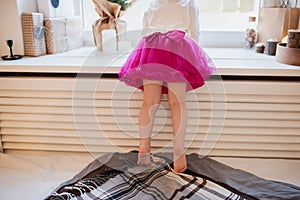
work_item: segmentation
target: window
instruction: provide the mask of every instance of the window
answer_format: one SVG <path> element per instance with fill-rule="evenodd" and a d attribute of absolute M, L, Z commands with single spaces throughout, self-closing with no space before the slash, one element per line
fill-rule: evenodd
<path fill-rule="evenodd" d="M 204 46 L 241 46 L 243 42 L 244 31 L 248 24 L 248 16 L 257 16 L 259 5 L 259 0 L 196 0 L 199 6 L 200 14 L 200 26 L 202 34 L 201 35 Z M 143 13 L 148 7 L 150 0 L 136 0 L 135 2 L 122 17 L 127 23 L 127 30 L 137 30 L 141 28 L 142 24 Z M 82 0 L 82 8 L 84 28 L 86 31 L 90 31 L 93 23 L 99 17 L 94 9 L 94 6 L 92 0 Z"/>
<path fill-rule="evenodd" d="M 93 0 L 81 0 L 82 4 L 82 9 L 83 21 L 83 25 L 85 30 L 91 30 L 92 26 L 92 24 L 95 20 L 99 18 L 99 17 L 95 10 L 94 9 L 94 5 L 92 1 Z"/>
<path fill-rule="evenodd" d="M 245 30 L 248 24 L 248 20 L 249 16 L 257 16 L 258 12 L 259 4 L 259 0 L 197 0 L 199 6 L 200 14 L 200 20 L 201 28 L 204 30 Z"/>

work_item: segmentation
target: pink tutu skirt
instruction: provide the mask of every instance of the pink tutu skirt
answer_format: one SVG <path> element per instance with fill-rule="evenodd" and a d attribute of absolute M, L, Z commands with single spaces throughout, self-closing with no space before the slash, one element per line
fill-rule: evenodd
<path fill-rule="evenodd" d="M 163 82 L 162 93 L 168 93 L 167 82 L 182 82 L 187 83 L 186 91 L 189 91 L 195 89 L 204 85 L 205 80 L 209 78 L 216 69 L 212 61 L 196 42 L 192 39 L 185 36 L 185 31 L 173 30 L 165 33 L 157 32 L 142 38 L 135 50 L 131 53 L 126 62 L 122 67 L 119 73 L 119 80 L 130 86 L 132 86 L 143 90 L 143 79 L 154 80 L 159 80 Z"/>

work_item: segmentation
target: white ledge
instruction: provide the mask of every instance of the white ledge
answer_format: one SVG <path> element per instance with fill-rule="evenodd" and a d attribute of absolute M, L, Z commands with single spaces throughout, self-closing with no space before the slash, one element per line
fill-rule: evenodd
<path fill-rule="evenodd" d="M 117 73 L 122 65 L 126 60 L 130 52 L 130 51 L 126 53 L 113 55 L 106 55 L 99 51 L 94 47 L 84 47 L 75 50 L 58 54 L 41 56 L 39 57 L 24 57 L 23 59 L 12 61 L 0 61 L 0 72 L 21 72 L 44 73 Z M 206 52 L 213 60 L 218 69 L 218 73 L 222 75 L 245 76 L 285 76 L 300 77 L 300 67 L 296 66 L 288 65 L 276 62 L 275 56 L 267 56 L 269 55 L 255 53 L 254 50 L 250 50 L 239 48 L 205 48 Z"/>

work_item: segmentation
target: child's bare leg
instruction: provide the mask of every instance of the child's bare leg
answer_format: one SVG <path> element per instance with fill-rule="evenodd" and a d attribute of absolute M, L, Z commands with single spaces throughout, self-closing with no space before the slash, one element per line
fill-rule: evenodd
<path fill-rule="evenodd" d="M 162 84 L 160 81 L 145 80 L 143 81 L 144 93 L 144 99 L 140 113 L 139 118 L 139 124 L 140 140 L 139 149 L 138 164 L 141 165 L 150 165 L 151 163 L 150 157 L 151 145 L 151 135 L 156 112 L 159 106 L 161 98 Z"/>
<path fill-rule="evenodd" d="M 172 117 L 173 128 L 174 136 L 174 171 L 177 172 L 182 172 L 187 169 L 187 164 L 185 155 L 184 142 L 187 123 L 187 113 L 185 100 L 186 94 L 186 83 L 168 83 L 168 99 L 171 111 Z"/>

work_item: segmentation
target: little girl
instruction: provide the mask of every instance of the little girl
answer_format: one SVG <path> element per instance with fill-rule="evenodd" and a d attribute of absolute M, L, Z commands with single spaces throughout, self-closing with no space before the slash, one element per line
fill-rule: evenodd
<path fill-rule="evenodd" d="M 168 102 L 171 110 L 174 139 L 174 172 L 183 172 L 187 167 L 184 147 L 184 143 L 187 121 L 187 113 L 185 100 L 186 92 L 202 86 L 204 82 L 215 70 L 210 58 L 205 53 L 198 44 L 199 34 L 199 12 L 194 0 L 152 0 L 150 7 L 144 14 L 143 25 L 143 36 L 136 48 L 131 54 L 122 68 L 119 73 L 119 80 L 131 86 L 141 89 L 143 92 L 144 98 L 139 117 L 139 128 L 140 138 L 138 164 L 143 165 L 151 165 L 150 155 L 151 141 L 151 134 L 155 115 L 160 103 L 162 93 L 168 94 Z"/>

